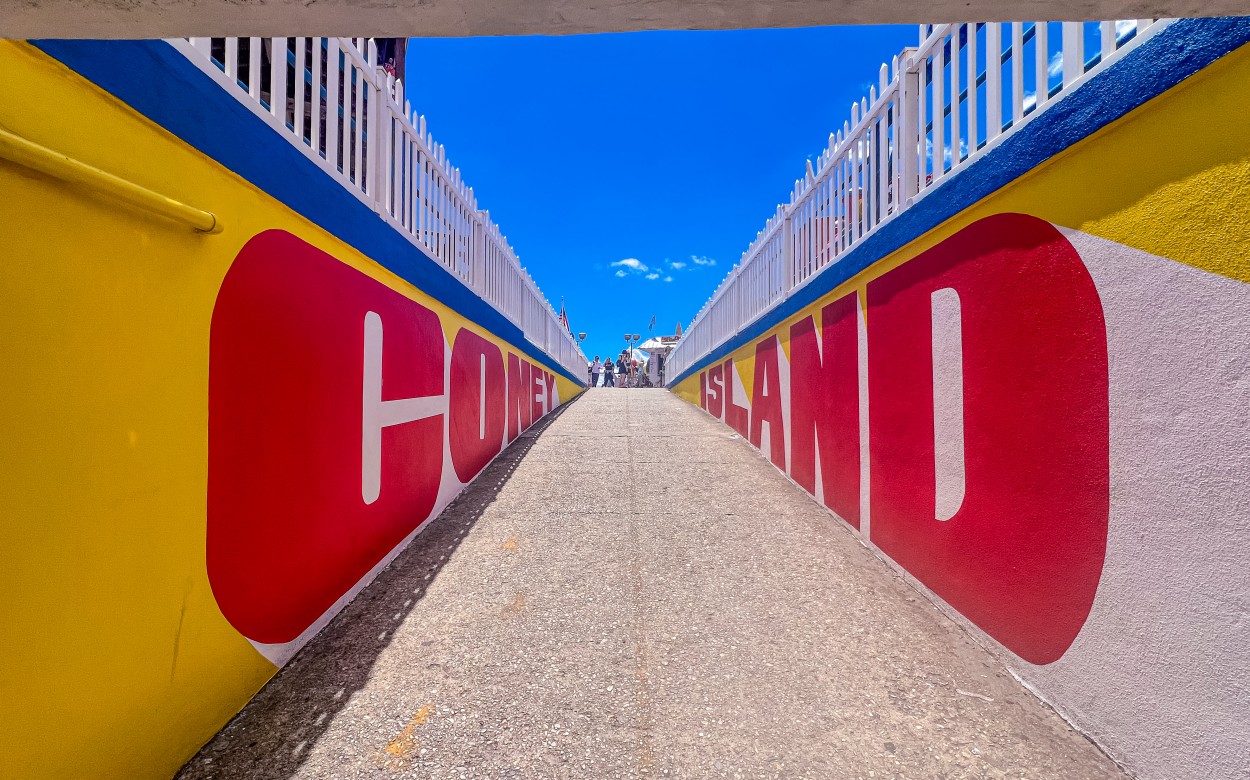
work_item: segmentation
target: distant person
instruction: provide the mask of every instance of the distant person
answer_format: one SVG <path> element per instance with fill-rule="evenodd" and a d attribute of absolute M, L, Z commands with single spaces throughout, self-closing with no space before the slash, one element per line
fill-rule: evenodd
<path fill-rule="evenodd" d="M 617 374 L 622 377 L 622 386 L 629 386 L 629 367 L 624 355 L 618 358 L 617 367 Z"/>
<path fill-rule="evenodd" d="M 591 376 L 590 386 L 593 387 L 597 386 L 599 382 L 599 376 L 603 368 L 603 365 L 600 360 L 600 356 L 595 355 L 593 362 L 590 367 L 590 378 Z"/>
<path fill-rule="evenodd" d="M 603 367 L 604 379 L 603 387 L 615 387 L 614 374 L 614 365 L 611 359 L 609 357 L 604 363 Z"/>

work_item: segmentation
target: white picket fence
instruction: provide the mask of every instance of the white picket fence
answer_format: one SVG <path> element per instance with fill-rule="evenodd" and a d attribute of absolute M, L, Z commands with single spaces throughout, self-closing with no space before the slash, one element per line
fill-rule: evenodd
<path fill-rule="evenodd" d="M 906 49 L 879 71 L 878 85 L 851 108 L 849 121 L 829 137 L 829 145 L 796 183 L 788 203 L 780 205 L 686 330 L 668 362 L 667 375 L 674 378 L 778 304 L 902 211 L 920 201 L 944 179 L 964 169 L 1049 105 L 1167 24 L 1169 20 L 1140 19 L 1096 22 L 1034 22 L 921 25 L 919 47 Z"/>
<path fill-rule="evenodd" d="M 170 44 L 266 121 L 350 192 L 372 208 L 394 228 L 524 331 L 524 336 L 576 377 L 585 377 L 587 359 L 487 212 L 478 209 L 474 194 L 427 130 L 425 118 L 414 113 L 404 94 L 403 83 L 381 69 L 373 40 L 358 38 L 251 38 L 170 39 Z"/>

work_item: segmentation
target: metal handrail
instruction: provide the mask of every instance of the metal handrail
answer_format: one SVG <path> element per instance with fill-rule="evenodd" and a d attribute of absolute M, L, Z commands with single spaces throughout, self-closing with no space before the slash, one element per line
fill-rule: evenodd
<path fill-rule="evenodd" d="M 83 185 L 145 210 L 187 225 L 199 232 L 213 234 L 222 232 L 222 226 L 215 214 L 183 203 L 4 130 L 0 128 L 0 157 L 23 166 L 66 182 Z"/>

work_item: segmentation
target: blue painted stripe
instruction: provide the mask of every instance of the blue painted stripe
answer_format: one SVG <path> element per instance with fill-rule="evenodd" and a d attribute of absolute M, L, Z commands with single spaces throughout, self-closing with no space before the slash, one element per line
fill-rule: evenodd
<path fill-rule="evenodd" d="M 205 155 L 217 161 L 275 199 L 455 311 L 513 345 L 529 359 L 580 385 L 586 377 L 573 375 L 526 338 L 522 330 L 389 225 L 378 214 L 346 190 L 283 137 L 167 43 L 159 41 L 36 40 L 31 43 L 107 91 Z"/>
<path fill-rule="evenodd" d="M 666 384 L 671 387 L 764 335 L 782 322 L 817 301 L 860 272 L 1037 167 L 1049 159 L 1149 101 L 1230 52 L 1250 42 L 1250 17 L 1179 20 L 1168 26 L 1063 99 L 1046 107 L 1041 113 L 974 164 L 946 180 L 912 208 L 906 210 L 759 319 Z"/>

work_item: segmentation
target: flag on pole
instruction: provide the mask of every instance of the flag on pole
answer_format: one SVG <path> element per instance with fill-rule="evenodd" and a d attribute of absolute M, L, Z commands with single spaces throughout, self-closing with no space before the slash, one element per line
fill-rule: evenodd
<path fill-rule="evenodd" d="M 648 328 L 648 332 L 653 332 L 656 320 L 656 316 L 654 314 L 651 319 Z"/>
<path fill-rule="evenodd" d="M 559 319 L 562 324 L 570 335 L 572 335 L 571 326 L 570 326 L 567 313 L 565 309 L 563 296 L 561 298 L 561 305 L 559 315 Z"/>

